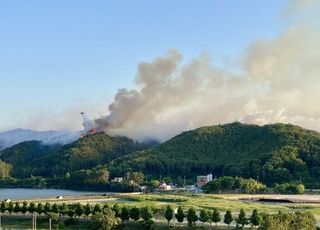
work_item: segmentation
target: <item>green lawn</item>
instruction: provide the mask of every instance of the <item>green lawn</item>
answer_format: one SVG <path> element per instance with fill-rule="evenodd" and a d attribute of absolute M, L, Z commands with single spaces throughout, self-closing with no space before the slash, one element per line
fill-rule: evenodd
<path fill-rule="evenodd" d="M 121 206 L 140 207 L 149 206 L 153 208 L 155 212 L 155 216 L 156 224 L 155 229 L 174 229 L 178 227 L 168 227 L 163 216 L 164 211 L 167 205 L 170 205 L 175 208 L 182 205 L 186 212 L 188 208 L 193 207 L 199 210 L 204 209 L 211 210 L 215 208 L 219 208 L 222 218 L 226 210 L 231 209 L 234 217 L 237 217 L 239 210 L 243 208 L 246 212 L 248 218 L 251 214 L 253 209 L 257 209 L 259 212 L 270 213 L 276 213 L 280 210 L 284 212 L 297 211 L 311 211 L 315 216 L 318 222 L 320 222 L 320 204 L 306 204 L 308 203 L 298 204 L 262 203 L 237 200 L 241 195 L 238 196 L 233 194 L 217 195 L 201 194 L 197 195 L 185 194 L 148 194 L 144 195 L 115 195 L 118 199 L 115 201 L 106 202 L 110 207 L 117 203 Z M 17 216 L 12 216 L 7 215 L 2 217 L 2 227 L 18 229 L 31 229 L 32 225 L 32 221 L 31 217 Z M 84 218 L 82 218 L 78 224 L 60 229 L 90 229 L 88 221 Z M 37 218 L 38 220 L 37 229 L 48 229 L 48 220 L 43 216 Z M 120 228 L 126 230 L 135 229 L 143 229 L 144 225 L 141 223 L 137 223 L 129 222 L 131 223 Z M 219 229 L 227 229 L 224 224 L 220 223 Z M 202 228 L 201 223 L 197 223 L 198 229 Z M 208 224 L 206 229 L 211 228 Z M 185 224 L 181 229 L 186 228 Z"/>
<path fill-rule="evenodd" d="M 212 210 L 214 208 L 218 208 L 222 215 L 226 210 L 231 209 L 234 214 L 237 214 L 242 207 L 246 211 L 248 216 L 256 208 L 259 212 L 272 213 L 276 213 L 280 210 L 284 212 L 295 211 L 311 211 L 315 216 L 319 223 L 320 220 L 320 204 L 307 204 L 309 203 L 301 204 L 296 204 L 264 203 L 245 201 L 237 200 L 233 198 L 237 195 L 219 195 L 201 194 L 197 195 L 183 194 L 179 195 L 161 194 L 147 194 L 145 195 L 129 195 L 124 198 L 120 199 L 120 205 L 124 205 L 142 207 L 148 205 L 152 207 L 158 211 L 158 215 L 162 216 L 163 211 L 168 204 L 174 207 L 182 206 L 186 209 L 193 207 L 199 210 L 204 209 Z M 111 206 L 117 202 L 110 202 Z"/>

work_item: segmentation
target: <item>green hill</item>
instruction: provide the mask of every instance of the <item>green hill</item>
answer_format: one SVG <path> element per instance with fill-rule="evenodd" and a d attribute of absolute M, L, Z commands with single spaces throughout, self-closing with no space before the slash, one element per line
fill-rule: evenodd
<path fill-rule="evenodd" d="M 24 142 L 0 152 L 0 157 L 3 161 L 11 163 L 13 166 L 13 176 L 21 177 L 29 177 L 30 175 L 47 177 L 60 176 L 67 172 L 71 172 L 76 170 L 90 168 L 100 164 L 105 164 L 114 159 L 132 152 L 149 147 L 148 145 L 135 142 L 132 140 L 125 137 L 111 137 L 102 133 L 90 135 L 80 139 L 68 145 L 59 148 L 49 149 L 53 147 L 43 145 L 39 142 L 34 141 L 28 142 Z"/>
<path fill-rule="evenodd" d="M 211 173 L 215 176 L 229 175 L 255 178 L 269 184 L 280 182 L 295 181 L 300 180 L 314 187 L 319 187 L 320 169 L 320 133 L 311 131 L 292 125 L 280 124 L 260 126 L 237 123 L 230 124 L 204 127 L 183 133 L 159 145 L 151 147 L 145 144 L 140 144 L 125 137 L 111 137 L 102 133 L 85 137 L 65 146 L 44 146 L 38 142 L 25 142 L 0 152 L 0 159 L 13 165 L 13 176 L 21 178 L 32 175 L 45 177 L 62 176 L 67 172 L 74 172 L 81 169 L 89 169 L 101 164 L 106 165 L 112 176 L 122 176 L 129 170 L 143 172 L 150 177 L 169 176 L 175 178 L 184 176 L 193 180 L 198 175 Z"/>
<path fill-rule="evenodd" d="M 59 145 L 44 145 L 39 141 L 26 141 L 13 146 L 0 152 L 0 159 L 14 166 L 12 171 L 12 175 L 16 177 L 23 177 L 27 174 L 30 177 L 30 163 L 36 159 L 40 158 L 58 151 L 63 147 Z"/>
<path fill-rule="evenodd" d="M 141 171 L 150 175 L 158 175 L 175 177 L 180 176 L 194 177 L 201 174 L 212 173 L 216 176 L 227 175 L 257 178 L 267 183 L 297 180 L 301 179 L 307 183 L 318 183 L 318 179 L 320 175 L 320 134 L 314 131 L 309 131 L 297 126 L 280 124 L 262 126 L 241 124 L 240 122 L 230 124 L 205 127 L 183 133 L 156 147 L 149 149 L 133 153 L 115 160 L 109 164 L 109 168 L 113 174 L 122 174 L 124 169 L 130 168 L 134 171 Z"/>

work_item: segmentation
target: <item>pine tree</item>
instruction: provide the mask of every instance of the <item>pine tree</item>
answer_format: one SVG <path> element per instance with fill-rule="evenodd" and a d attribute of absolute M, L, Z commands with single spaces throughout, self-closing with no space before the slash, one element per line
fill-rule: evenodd
<path fill-rule="evenodd" d="M 31 213 L 35 212 L 37 209 L 37 207 L 35 203 L 33 202 L 32 201 L 29 205 L 28 212 Z"/>
<path fill-rule="evenodd" d="M 71 218 L 73 218 L 75 214 L 75 213 L 74 209 L 70 209 L 67 211 L 67 215 Z"/>
<path fill-rule="evenodd" d="M 211 217 L 211 219 L 216 225 L 216 229 L 217 227 L 217 223 L 221 221 L 221 216 L 219 210 L 216 208 L 215 208 Z"/>
<path fill-rule="evenodd" d="M 93 209 L 94 214 L 95 213 L 102 212 L 102 210 L 101 205 L 97 203 L 97 205 L 96 203 Z"/>
<path fill-rule="evenodd" d="M 66 215 L 69 209 L 67 205 L 65 204 L 67 203 L 63 203 L 59 205 L 58 204 L 59 211 L 62 215 Z"/>
<path fill-rule="evenodd" d="M 59 213 L 60 209 L 59 211 L 59 207 L 57 203 L 54 203 L 52 206 L 52 207 L 51 211 L 55 213 Z"/>
<path fill-rule="evenodd" d="M 2 201 L 1 204 L 1 213 L 5 213 L 8 209 L 8 203 L 6 201 Z"/>
<path fill-rule="evenodd" d="M 140 218 L 140 209 L 136 207 L 133 207 L 130 211 L 130 218 L 134 220 L 135 221 L 139 220 Z"/>
<path fill-rule="evenodd" d="M 84 210 L 83 209 L 83 205 L 82 207 L 81 203 L 77 203 L 75 209 L 75 214 L 80 217 L 82 216 L 80 215 L 82 215 Z"/>
<path fill-rule="evenodd" d="M 86 216 L 89 217 L 89 216 L 92 212 L 92 208 L 90 204 L 88 203 L 84 206 L 84 210 L 83 211 Z"/>
<path fill-rule="evenodd" d="M 147 222 L 153 218 L 153 213 L 150 207 L 147 206 L 147 207 L 142 208 L 141 211 L 141 216 L 144 221 Z"/>
<path fill-rule="evenodd" d="M 199 219 L 202 223 L 203 221 L 203 224 L 207 222 L 210 218 L 208 211 L 207 211 L 203 209 L 200 211 L 200 214 Z"/>
<path fill-rule="evenodd" d="M 198 219 L 198 217 L 196 213 L 196 210 L 195 209 L 191 207 L 188 211 L 187 216 L 186 215 L 189 226 L 191 226 L 195 225 L 195 223 Z"/>
<path fill-rule="evenodd" d="M 238 217 L 238 222 L 237 220 L 238 224 L 240 224 L 242 227 L 243 229 L 244 227 L 247 223 L 246 213 L 245 213 L 244 209 L 241 209 Z"/>
<path fill-rule="evenodd" d="M 228 229 L 233 220 L 232 214 L 231 210 L 227 210 L 225 215 L 224 218 L 224 223 L 228 225 Z"/>
<path fill-rule="evenodd" d="M 121 210 L 120 206 L 116 203 L 116 205 L 115 203 L 112 209 L 114 211 L 115 215 L 115 217 L 120 218 Z"/>
<path fill-rule="evenodd" d="M 178 207 L 177 213 L 175 215 L 176 218 L 179 223 L 179 224 L 183 222 L 185 217 L 185 215 L 182 208 L 180 207 Z"/>
<path fill-rule="evenodd" d="M 52 207 L 50 203 L 47 202 L 44 207 L 44 213 L 46 214 L 50 212 L 51 212 Z"/>
<path fill-rule="evenodd" d="M 19 202 L 15 202 L 13 210 L 14 213 L 19 213 L 21 211 L 21 207 Z"/>
<path fill-rule="evenodd" d="M 123 222 L 125 222 L 129 220 L 130 216 L 130 210 L 127 208 L 129 207 L 123 206 L 121 210 L 121 212 L 120 217 Z"/>
<path fill-rule="evenodd" d="M 20 209 L 21 212 L 25 215 L 28 210 L 29 206 L 27 202 L 25 201 L 24 200 L 22 207 Z"/>
<path fill-rule="evenodd" d="M 36 212 L 40 215 L 44 212 L 44 207 L 43 202 L 42 204 L 41 202 L 37 204 Z"/>
<path fill-rule="evenodd" d="M 261 214 L 256 210 L 258 209 L 254 209 L 252 213 L 251 220 L 252 225 L 256 227 L 257 226 L 259 226 L 262 222 L 262 218 Z"/>
<path fill-rule="evenodd" d="M 9 211 L 10 215 L 12 215 L 12 213 L 14 210 L 15 205 L 14 204 L 13 202 L 9 202 L 7 210 Z"/>
<path fill-rule="evenodd" d="M 173 209 L 169 204 L 166 209 L 165 214 L 164 216 L 168 223 L 169 226 L 170 222 L 173 218 L 174 212 L 174 211 Z"/>

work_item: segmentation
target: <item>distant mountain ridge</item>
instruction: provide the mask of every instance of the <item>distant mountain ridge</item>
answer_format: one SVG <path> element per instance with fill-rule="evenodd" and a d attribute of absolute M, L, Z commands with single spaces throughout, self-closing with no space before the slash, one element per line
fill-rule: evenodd
<path fill-rule="evenodd" d="M 71 173 L 80 169 L 88 169 L 100 165 L 106 165 L 112 177 L 117 176 L 122 176 L 129 171 L 140 171 L 146 174 L 148 178 L 156 178 L 168 176 L 175 178 L 186 176 L 192 180 L 198 175 L 203 175 L 210 172 L 215 176 L 238 176 L 255 178 L 270 185 L 274 183 L 279 183 L 299 180 L 314 187 L 320 187 L 320 133 L 289 124 L 277 124 L 261 126 L 238 123 L 209 126 L 184 132 L 163 143 L 150 145 L 138 143 L 126 137 L 112 137 L 103 133 L 87 136 L 69 144 L 55 148 L 39 146 L 37 142 L 24 142 L 0 152 L 0 159 L 13 165 L 13 175 L 24 177 L 32 175 L 45 177 L 62 176 L 67 172 Z"/>
<path fill-rule="evenodd" d="M 81 169 L 85 169 L 94 167 L 100 164 L 106 164 L 110 161 L 119 157 L 129 154 L 138 150 L 145 149 L 155 144 L 155 143 L 146 144 L 137 142 L 125 137 L 112 137 L 102 133 L 97 133 L 99 134 L 88 135 L 69 144 L 65 145 L 46 145 L 38 141 L 30 141 L 22 142 L 9 148 L 0 151 L 0 159 L 13 165 L 13 176 L 21 178 L 30 176 L 31 175 L 49 177 L 56 175 L 60 176 L 67 172 L 72 172 Z"/>
<path fill-rule="evenodd" d="M 60 130 L 60 131 L 51 130 L 49 131 L 38 131 L 27 129 L 21 129 L 19 128 L 17 129 L 10 130 L 3 132 L 0 133 L 0 150 L 11 147 L 11 146 L 27 141 L 40 141 L 44 143 L 45 144 L 60 144 L 64 145 L 72 142 L 76 140 L 80 137 L 80 132 L 73 132 Z"/>

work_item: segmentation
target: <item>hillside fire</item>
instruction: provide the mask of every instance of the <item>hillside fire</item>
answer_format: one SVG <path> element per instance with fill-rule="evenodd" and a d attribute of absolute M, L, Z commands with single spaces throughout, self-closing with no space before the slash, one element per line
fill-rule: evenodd
<path fill-rule="evenodd" d="M 97 134 L 98 133 L 103 131 L 98 131 L 98 130 L 94 122 L 88 118 L 86 114 L 83 112 L 81 112 L 81 115 L 83 119 L 83 123 L 82 124 L 84 128 L 84 130 L 80 137 L 82 138 L 86 136 L 91 135 Z"/>

